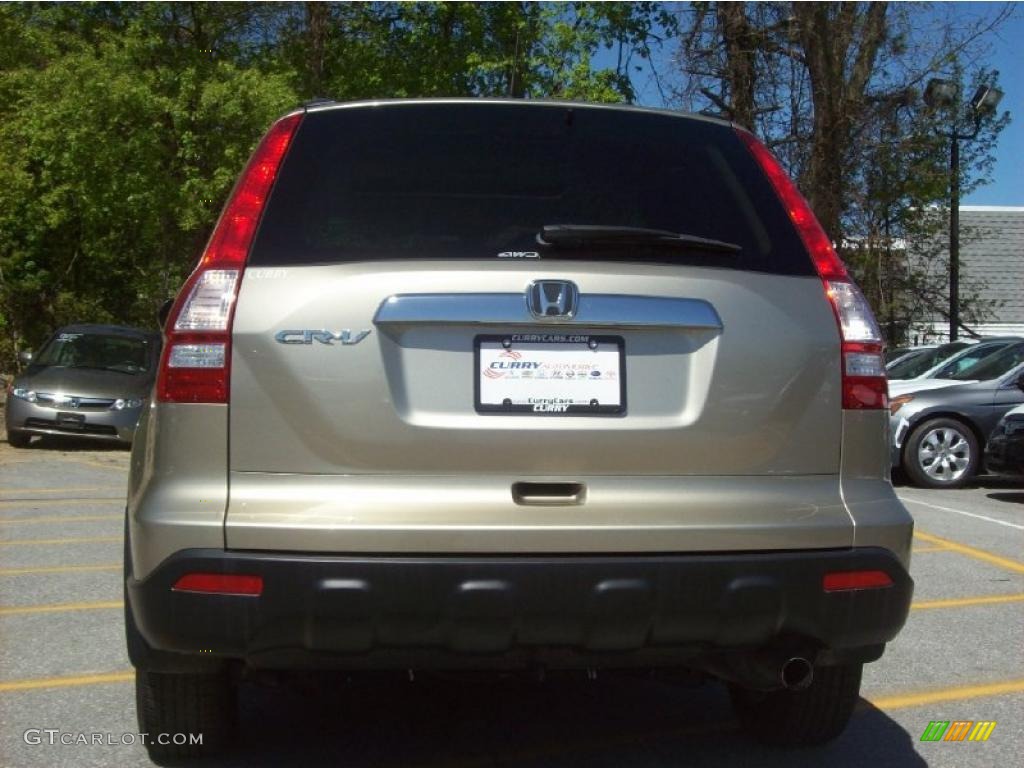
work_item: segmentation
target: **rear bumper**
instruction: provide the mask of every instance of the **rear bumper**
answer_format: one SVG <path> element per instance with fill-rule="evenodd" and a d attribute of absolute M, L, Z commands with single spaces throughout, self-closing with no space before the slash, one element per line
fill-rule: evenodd
<path fill-rule="evenodd" d="M 993 435 L 988 441 L 985 453 L 985 467 L 989 472 L 1010 475 L 1024 475 L 1024 433 L 1015 433 L 1012 437 L 1008 437 L 1004 434 Z"/>
<path fill-rule="evenodd" d="M 890 460 L 892 468 L 897 468 L 901 466 L 902 452 L 903 445 L 909 431 L 910 423 L 906 417 L 901 416 L 890 418 Z"/>
<path fill-rule="evenodd" d="M 274 554 L 197 549 L 176 552 L 141 582 L 128 577 L 128 597 L 136 625 L 151 650 L 241 660 L 255 667 L 420 668 L 515 666 L 627 666 L 637 663 L 680 663 L 708 651 L 759 648 L 787 643 L 834 651 L 880 646 L 893 638 L 905 622 L 913 590 L 913 582 L 893 552 L 879 548 L 735 554 L 597 556 L 369 557 Z M 260 575 L 265 586 L 259 597 L 199 594 L 171 590 L 181 575 L 198 572 Z M 827 571 L 884 570 L 894 584 L 882 589 L 825 593 L 821 582 Z"/>

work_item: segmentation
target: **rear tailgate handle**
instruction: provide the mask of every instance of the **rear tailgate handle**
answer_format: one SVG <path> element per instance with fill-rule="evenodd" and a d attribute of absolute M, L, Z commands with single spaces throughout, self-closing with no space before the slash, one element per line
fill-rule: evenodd
<path fill-rule="evenodd" d="M 578 505 L 584 503 L 586 496 L 586 487 L 583 483 L 565 482 L 515 482 L 512 486 L 512 498 L 517 505 L 532 506 Z"/>

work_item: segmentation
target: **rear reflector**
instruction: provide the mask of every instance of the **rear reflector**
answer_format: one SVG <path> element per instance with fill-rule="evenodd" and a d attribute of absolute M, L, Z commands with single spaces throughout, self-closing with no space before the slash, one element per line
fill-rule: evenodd
<path fill-rule="evenodd" d="M 241 176 L 220 217 L 197 268 L 187 280 L 167 318 L 166 339 L 156 384 L 156 398 L 159 402 L 226 403 L 229 397 L 230 341 L 233 312 L 249 250 L 280 165 L 304 114 L 294 113 L 283 118 L 273 125 L 257 148 Z"/>
<path fill-rule="evenodd" d="M 861 571 L 855 571 L 835 572 L 826 574 L 823 579 L 823 588 L 825 592 L 847 591 L 869 589 L 884 588 L 894 585 L 891 577 L 883 571 L 877 570 L 865 570 Z"/>
<path fill-rule="evenodd" d="M 763 144 L 747 131 L 736 128 L 736 133 L 747 147 L 774 188 L 809 254 L 824 285 L 826 295 L 831 305 L 839 327 L 842 349 L 841 377 L 842 381 L 842 408 L 847 409 L 884 409 L 888 407 L 888 393 L 881 334 L 868 303 L 852 279 L 806 200 L 777 160 Z"/>
<path fill-rule="evenodd" d="M 263 581 L 262 576 L 224 574 L 194 573 L 180 577 L 171 589 L 178 591 L 217 594 L 258 596 L 262 593 Z"/>

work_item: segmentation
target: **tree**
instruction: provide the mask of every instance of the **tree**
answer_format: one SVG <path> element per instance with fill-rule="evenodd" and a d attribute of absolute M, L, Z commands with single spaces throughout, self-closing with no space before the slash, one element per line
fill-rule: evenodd
<path fill-rule="evenodd" d="M 809 200 L 826 231 L 839 238 L 842 232 L 841 221 L 845 195 L 844 183 L 846 179 L 844 159 L 849 155 L 851 143 L 855 137 L 858 121 L 867 110 L 868 89 L 881 48 L 889 33 L 886 16 L 889 7 L 886 2 L 855 3 L 851 2 L 835 3 L 793 3 L 794 22 L 790 29 L 789 36 L 799 42 L 811 88 L 813 138 L 806 175 Z"/>
<path fill-rule="evenodd" d="M 36 345 L 58 323 L 93 320 L 152 325 L 153 311 L 176 288 L 200 251 L 225 197 L 259 135 L 276 116 L 313 96 L 352 99 L 416 96 L 505 96 L 630 102 L 636 98 L 632 75 L 666 38 L 682 35 L 680 103 L 693 109 L 710 105 L 757 131 L 798 180 L 839 245 L 860 244 L 846 254 L 874 304 L 899 328 L 906 311 L 891 290 L 917 279 L 891 245 L 925 224 L 913 218 L 944 198 L 944 155 L 934 129 L 939 116 L 928 114 L 915 96 L 929 73 L 966 67 L 985 34 L 1007 15 L 1003 8 L 968 26 L 937 18 L 938 10 L 887 3 L 694 3 L 684 7 L 659 3 L 472 3 L 468 2 L 48 4 L 0 5 L 0 150 L 5 172 L 0 208 L 0 367 L 12 364 L 16 349 Z M 1003 118 L 987 124 L 980 141 L 964 148 L 965 188 L 983 179 Z"/>
<path fill-rule="evenodd" d="M 285 77 L 238 64 L 247 32 L 238 9 L 198 4 L 191 6 L 75 7 L 25 6 L 0 8 L 0 22 L 17 48 L 31 51 L 31 57 L 4 60 L 0 130 L 0 152 L 10 181 L 0 189 L 0 313 L 6 332 L 0 344 L 0 358 L 9 364 L 17 348 L 37 345 L 54 326 L 75 321 L 114 322 L 152 325 L 157 306 L 180 285 L 238 171 L 266 124 L 296 101 Z"/>
<path fill-rule="evenodd" d="M 707 104 L 758 132 L 796 178 L 822 224 L 839 247 L 893 340 L 897 340 L 907 325 L 908 313 L 942 312 L 937 269 L 919 258 L 908 262 L 903 247 L 908 241 L 935 243 L 936 217 L 927 212 L 947 201 L 947 148 L 940 134 L 946 116 L 933 114 L 921 102 L 919 92 L 928 77 L 939 72 L 962 72 L 964 60 L 978 56 L 981 40 L 1011 12 L 1005 7 L 968 24 L 937 17 L 930 7 L 875 3 L 698 3 L 682 21 L 681 56 L 683 83 L 676 96 L 692 109 Z M 965 151 L 963 167 L 967 187 L 983 182 L 991 166 L 993 146 L 1009 119 L 1006 115 L 986 122 L 978 141 Z M 976 293 L 966 295 L 966 309 L 974 321 L 987 309 Z"/>
<path fill-rule="evenodd" d="M 609 4 L 599 3 L 474 3 L 468 2 L 418 3 L 314 3 L 285 9 L 275 23 L 282 64 L 295 75 L 297 91 L 305 98 L 328 96 L 343 100 L 387 97 L 444 96 L 570 97 L 601 101 L 629 101 L 634 95 L 624 63 L 631 55 L 648 56 L 654 30 L 672 19 L 659 5 L 652 3 Z M 594 68 L 596 52 L 614 47 L 625 51 L 616 68 Z"/>
<path fill-rule="evenodd" d="M 671 26 L 671 18 L 659 3 L 363 3 L 117 3 L 0 5 L 0 150 L 6 175 L 0 198 L 0 370 L 14 363 L 16 350 L 37 345 L 55 326 L 72 321 L 104 321 L 152 326 L 157 306 L 174 292 L 200 252 L 228 192 L 258 137 L 275 117 L 304 100 L 324 95 L 340 99 L 460 95 L 577 98 L 595 101 L 631 101 L 630 61 L 649 56 L 652 43 Z M 618 50 L 615 66 L 595 66 L 599 52 Z"/>

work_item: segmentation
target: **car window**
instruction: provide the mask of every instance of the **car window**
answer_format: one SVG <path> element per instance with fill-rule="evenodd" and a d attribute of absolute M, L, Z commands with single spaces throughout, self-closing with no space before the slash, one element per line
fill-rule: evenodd
<path fill-rule="evenodd" d="M 391 259 L 495 259 L 514 254 L 546 255 L 537 239 L 542 226 L 562 224 L 617 226 L 665 230 L 740 245 L 739 253 L 717 253 L 634 246 L 595 249 L 587 258 L 677 262 L 796 275 L 814 275 L 813 265 L 764 173 L 731 127 L 716 122 L 637 111 L 545 105 L 422 103 L 321 111 L 307 114 L 282 165 L 250 255 L 253 266 L 280 266 Z"/>
<path fill-rule="evenodd" d="M 920 376 L 927 372 L 931 368 L 940 364 L 952 358 L 970 345 L 966 343 L 956 342 L 943 345 L 933 352 L 928 361 L 928 367 L 916 370 L 909 378 Z"/>
<path fill-rule="evenodd" d="M 948 379 L 957 378 L 959 374 L 973 367 L 980 361 L 1004 348 L 1007 344 L 979 344 L 967 351 L 962 352 L 950 359 L 948 363 L 931 374 L 932 378 Z"/>
<path fill-rule="evenodd" d="M 1000 377 L 1024 361 L 1024 343 L 1006 347 L 977 361 L 974 365 L 960 371 L 949 378 L 960 380 L 980 380 L 985 381 Z"/>
<path fill-rule="evenodd" d="M 128 336 L 77 332 L 62 332 L 54 336 L 33 361 L 33 367 L 46 367 L 55 366 L 118 371 L 127 374 L 143 373 L 149 369 L 151 360 L 151 342 L 146 339 Z"/>
<path fill-rule="evenodd" d="M 887 375 L 892 379 L 906 379 L 918 376 L 927 371 L 935 365 L 935 350 L 924 350 L 911 354 L 887 368 Z"/>
<path fill-rule="evenodd" d="M 937 361 L 947 359 L 958 352 L 971 346 L 971 343 L 967 342 L 951 342 L 939 346 L 937 350 Z"/>
<path fill-rule="evenodd" d="M 905 347 L 898 347 L 896 348 L 891 348 L 886 350 L 885 355 L 885 359 L 886 363 L 890 363 L 906 355 L 910 354 L 913 350 Z"/>

